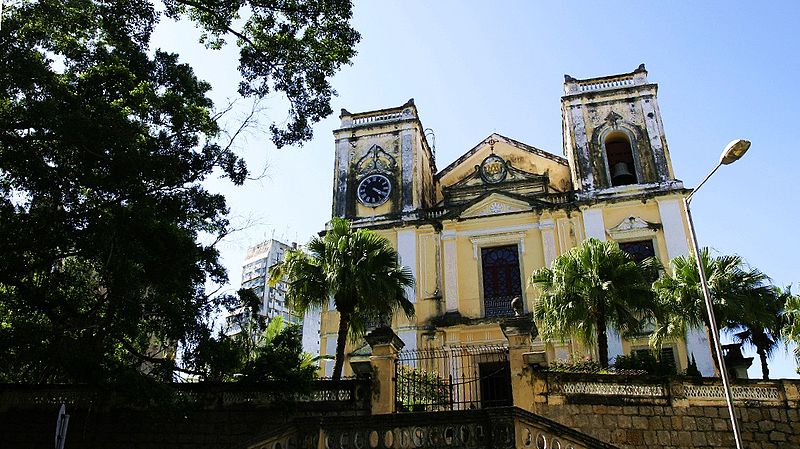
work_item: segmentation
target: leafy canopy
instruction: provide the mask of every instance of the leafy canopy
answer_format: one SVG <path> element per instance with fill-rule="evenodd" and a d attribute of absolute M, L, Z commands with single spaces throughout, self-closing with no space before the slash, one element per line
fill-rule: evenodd
<path fill-rule="evenodd" d="M 286 299 L 294 309 L 303 313 L 314 307 L 324 307 L 331 297 L 336 310 L 340 313 L 336 360 L 333 373 L 334 378 L 340 378 L 343 364 L 346 339 L 349 332 L 356 336 L 364 335 L 368 323 L 387 322 L 397 310 L 402 310 L 408 318 L 415 314 L 414 304 L 407 299 L 406 289 L 414 286 L 414 280 L 409 268 L 399 265 L 397 252 L 386 239 L 369 230 L 352 229 L 348 220 L 334 217 L 324 237 L 314 237 L 304 250 L 288 251 L 283 262 L 272 267 L 270 271 L 270 281 L 273 285 L 284 279 L 288 280 Z"/>
<path fill-rule="evenodd" d="M 550 268 L 544 267 L 534 272 L 530 278 L 530 284 L 539 288 L 540 294 L 534 305 L 534 317 L 540 325 L 543 337 L 564 339 L 575 337 L 588 344 L 598 343 L 601 366 L 608 367 L 608 361 L 606 328 L 610 327 L 624 334 L 636 333 L 645 318 L 652 315 L 652 296 L 643 271 L 629 255 L 620 249 L 617 243 L 591 238 L 555 259 Z"/>
<path fill-rule="evenodd" d="M 201 181 L 216 172 L 241 185 L 248 170 L 219 126 L 209 95 L 210 85 L 198 79 L 190 66 L 179 62 L 179 56 L 151 48 L 150 37 L 161 16 L 152 2 L 127 0 L 42 0 L 5 2 L 0 37 L 0 58 L 7 69 L 0 71 L 0 255 L 0 382 L 102 382 L 131 378 L 146 369 L 167 376 L 174 368 L 208 375 L 208 363 L 193 364 L 193 352 L 211 338 L 211 318 L 221 303 L 235 299 L 231 294 L 209 298 L 204 287 L 208 280 L 222 285 L 228 280 L 214 243 L 231 231 L 224 197 L 205 190 Z M 204 1 L 168 0 L 164 4 L 167 17 L 191 20 L 206 33 L 206 46 L 217 49 L 227 37 L 234 36 L 240 49 L 241 95 L 258 98 L 277 91 L 289 99 L 289 118 L 284 126 L 272 125 L 273 140 L 278 147 L 310 139 L 312 124 L 331 112 L 329 101 L 334 92 L 327 79 L 352 58 L 359 35 L 350 27 L 351 7 L 348 0 Z M 175 366 L 176 347 L 184 348 L 185 367 Z"/>

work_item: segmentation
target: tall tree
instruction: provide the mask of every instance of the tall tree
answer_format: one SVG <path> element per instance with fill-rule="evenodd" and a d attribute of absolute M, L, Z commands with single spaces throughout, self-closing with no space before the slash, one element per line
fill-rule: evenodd
<path fill-rule="evenodd" d="M 240 185 L 248 175 L 244 161 L 232 151 L 231 142 L 217 123 L 218 115 L 207 95 L 210 87 L 176 56 L 150 47 L 150 36 L 160 17 L 153 2 L 128 0 L 41 0 L 5 2 L 0 33 L 0 58 L 6 68 L 0 72 L 0 255 L 0 380 L 16 382 L 103 382 L 137 374 L 143 362 L 172 370 L 176 343 L 190 352 L 209 337 L 210 316 L 227 296 L 209 298 L 205 292 L 206 281 L 225 284 L 227 277 L 214 244 L 230 231 L 225 198 L 205 190 L 200 182 L 217 172 Z M 308 140 L 312 123 L 330 112 L 329 98 L 334 93 L 326 79 L 353 56 L 358 34 L 349 27 L 350 5 L 346 0 L 295 0 L 215 2 L 165 1 L 167 16 L 192 20 L 205 31 L 209 47 L 218 48 L 226 36 L 236 36 L 240 50 L 241 94 L 258 98 L 270 92 L 282 93 L 289 99 L 289 119 L 284 129 L 273 124 L 273 139 L 278 146 Z M 169 351 L 150 351 L 154 344 L 174 347 Z"/>
<path fill-rule="evenodd" d="M 663 319 L 659 320 L 652 338 L 657 340 L 668 336 L 683 337 L 689 329 L 702 327 L 706 329 L 710 351 L 718 374 L 719 368 L 713 342 L 711 328 L 707 313 L 697 265 L 694 256 L 688 255 L 674 258 L 671 262 L 671 273 L 667 273 L 656 281 L 653 285 L 660 307 L 664 312 Z M 756 269 L 747 267 L 739 256 L 728 256 L 710 257 L 708 249 L 701 249 L 701 258 L 712 298 L 718 328 L 735 326 L 738 319 L 752 315 L 754 309 L 748 305 L 763 301 L 771 295 L 771 289 L 768 283 L 768 277 Z"/>
<path fill-rule="evenodd" d="M 754 347 L 761 363 L 762 377 L 765 381 L 769 379 L 769 372 L 768 361 L 781 345 L 784 310 L 787 299 L 791 294 L 790 290 L 785 291 L 773 286 L 768 292 L 764 291 L 764 295 L 752 296 L 747 297 L 746 312 L 743 316 L 735 318 L 730 327 L 735 340 L 745 345 Z"/>
<path fill-rule="evenodd" d="M 270 283 L 275 284 L 284 278 L 289 280 L 286 295 L 288 303 L 297 311 L 304 312 L 313 307 L 323 307 L 331 298 L 340 318 L 337 337 L 336 356 L 332 377 L 339 380 L 343 368 L 345 347 L 348 333 L 353 331 L 357 334 L 364 331 L 365 320 L 381 320 L 391 317 L 398 309 L 403 311 L 408 318 L 414 316 L 414 305 L 407 299 L 406 288 L 414 286 L 414 280 L 409 268 L 399 265 L 397 252 L 386 239 L 368 230 L 352 229 L 348 221 L 335 217 L 323 238 L 316 237 L 302 250 L 287 251 L 284 261 L 270 268 Z"/>
<path fill-rule="evenodd" d="M 540 294 L 534 305 L 534 318 L 541 323 L 541 334 L 547 338 L 564 338 L 576 337 L 586 344 L 597 344 L 601 367 L 609 367 L 607 327 L 624 334 L 633 333 L 640 329 L 643 319 L 651 314 L 652 298 L 650 288 L 641 268 L 614 241 L 602 241 L 591 238 L 555 259 L 550 268 L 544 267 L 534 272 L 530 278 L 530 284 L 539 288 Z"/>

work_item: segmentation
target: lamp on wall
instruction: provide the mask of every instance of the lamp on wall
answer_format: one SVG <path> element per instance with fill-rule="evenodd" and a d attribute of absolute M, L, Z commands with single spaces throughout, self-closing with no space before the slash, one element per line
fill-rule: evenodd
<path fill-rule="evenodd" d="M 724 149 L 716 166 L 690 194 L 684 198 L 684 204 L 688 220 L 692 246 L 697 266 L 705 302 L 706 309 L 711 329 L 712 338 L 724 389 L 725 397 L 737 449 L 743 448 L 739 429 L 735 413 L 729 379 L 719 339 L 719 332 L 715 317 L 712 301 L 696 235 L 689 204 L 692 198 L 711 176 L 723 165 L 728 165 L 740 159 L 750 147 L 751 142 L 743 139 L 731 141 Z"/>

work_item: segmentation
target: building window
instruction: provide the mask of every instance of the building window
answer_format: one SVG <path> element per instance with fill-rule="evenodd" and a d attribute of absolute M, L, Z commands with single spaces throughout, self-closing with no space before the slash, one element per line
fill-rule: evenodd
<path fill-rule="evenodd" d="M 649 240 L 634 241 L 628 242 L 620 242 L 619 247 L 625 252 L 631 256 L 631 257 L 637 264 L 642 262 L 646 258 L 655 256 L 654 243 L 650 238 Z"/>
<path fill-rule="evenodd" d="M 649 239 L 640 241 L 620 242 L 619 245 L 620 249 L 629 254 L 634 261 L 641 266 L 643 260 L 647 258 L 656 256 L 655 249 L 654 240 Z M 653 282 L 661 275 L 657 269 L 647 269 L 645 272 L 645 277 L 648 281 Z"/>
<path fill-rule="evenodd" d="M 499 247 L 481 248 L 483 291 L 484 316 L 491 317 L 514 316 L 511 302 L 514 298 L 522 295 L 521 280 L 518 249 L 517 244 Z"/>
<path fill-rule="evenodd" d="M 637 183 L 637 178 L 631 142 L 625 134 L 620 132 L 616 132 L 609 135 L 605 141 L 605 145 L 606 157 L 610 173 L 612 186 L 628 185 Z"/>

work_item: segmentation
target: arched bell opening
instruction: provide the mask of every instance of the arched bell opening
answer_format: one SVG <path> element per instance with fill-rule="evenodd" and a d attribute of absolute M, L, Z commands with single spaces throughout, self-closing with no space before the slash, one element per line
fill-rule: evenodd
<path fill-rule="evenodd" d="M 610 177 L 611 186 L 616 186 L 636 184 L 638 181 L 632 146 L 629 137 L 624 132 L 612 132 L 606 138 L 604 143 L 606 156 Z"/>

